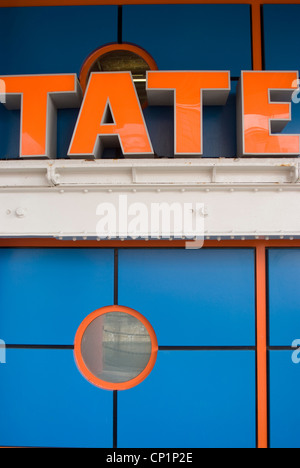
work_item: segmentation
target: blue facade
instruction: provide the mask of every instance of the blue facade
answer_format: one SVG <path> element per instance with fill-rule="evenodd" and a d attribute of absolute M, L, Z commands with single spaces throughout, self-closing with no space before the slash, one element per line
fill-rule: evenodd
<path fill-rule="evenodd" d="M 300 12 L 300 4 L 291 5 L 287 4 L 281 4 L 279 5 L 264 5 L 263 10 L 264 42 L 265 52 L 264 50 L 265 66 L 265 70 L 289 70 L 293 71 L 300 70 L 299 50 L 300 42 L 298 31 L 298 20 Z M 283 131 L 284 133 L 295 134 L 299 134 L 300 122 L 300 105 L 292 103 L 292 120 Z"/>
<path fill-rule="evenodd" d="M 272 351 L 269 354 L 270 380 L 270 448 L 299 448 L 299 444 L 298 423 L 300 415 L 297 390 L 300 380 L 300 364 L 295 364 L 292 360 L 292 351 Z M 297 337 L 299 338 L 299 332 L 296 331 Z M 299 351 L 296 356 L 299 357 Z"/>
<path fill-rule="evenodd" d="M 113 249 L 0 249 L 0 269 L 1 279 L 0 298 L 1 318 L 0 325 L 1 335 L 8 346 L 6 364 L 0 366 L 0 400 L 6 402 L 0 427 L 0 445 L 25 446 L 72 446 L 111 447 L 113 443 L 113 415 L 112 392 L 99 389 L 88 383 L 80 374 L 75 363 L 72 348 L 76 331 L 81 321 L 93 311 L 114 302 L 114 290 L 118 289 L 118 303 L 136 309 L 149 320 L 158 338 L 159 350 L 156 365 L 148 378 L 134 389 L 118 392 L 118 447 L 224 447 L 228 446 L 255 447 L 256 439 L 255 384 L 255 329 L 254 252 L 250 249 L 225 250 L 203 249 L 199 251 L 176 250 L 120 250 L 116 266 Z M 227 346 L 226 350 L 215 351 L 215 346 Z M 235 344 L 243 348 L 234 350 Z"/>

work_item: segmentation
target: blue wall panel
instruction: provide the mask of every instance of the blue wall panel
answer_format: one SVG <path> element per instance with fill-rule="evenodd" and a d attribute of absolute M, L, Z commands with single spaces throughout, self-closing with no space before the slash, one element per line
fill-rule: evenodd
<path fill-rule="evenodd" d="M 271 249 L 269 252 L 269 296 L 270 346 L 291 346 L 293 341 L 300 338 L 300 249 Z"/>
<path fill-rule="evenodd" d="M 81 375 L 77 369 L 74 360 L 72 350 L 52 350 L 11 349 L 7 351 L 7 363 L 0 366 L 0 399 L 1 403 L 0 446 L 71 447 L 112 447 L 112 416 L 113 410 L 112 393 L 101 390 L 88 383 Z"/>
<path fill-rule="evenodd" d="M 147 317 L 152 324 L 157 333 L 159 345 L 177 346 L 182 345 L 233 345 L 255 345 L 255 331 L 254 250 L 233 250 L 203 249 L 197 251 L 185 250 L 120 250 L 119 255 L 119 303 L 134 308 Z"/>
<path fill-rule="evenodd" d="M 97 48 L 107 43 L 117 41 L 117 6 L 68 6 L 62 7 L 0 8 L 0 15 L 1 28 L 0 33 L 1 48 L 0 53 L 0 74 L 8 75 L 12 74 L 79 73 L 82 66 L 87 56 Z"/>
<path fill-rule="evenodd" d="M 205 106 L 203 112 L 203 157 L 236 157 L 236 84 L 233 80 L 231 83 L 231 91 L 227 102 L 225 106 Z M 174 111 L 173 107 L 164 107 L 148 106 L 144 111 L 145 119 L 154 150 L 155 154 L 160 157 L 174 157 Z"/>
<path fill-rule="evenodd" d="M 123 7 L 123 41 L 134 43 L 146 49 L 153 56 L 160 70 L 230 70 L 232 76 L 240 76 L 240 70 L 248 70 L 252 69 L 251 53 L 250 8 L 246 5 L 148 5 L 136 6 Z M 205 108 L 203 128 L 204 140 L 204 157 L 236 157 L 236 118 L 235 85 L 233 81 L 231 94 L 227 106 Z M 173 113 L 166 119 L 166 110 L 161 114 L 157 111 L 147 109 L 145 113 L 147 123 L 155 152 L 159 156 L 172 157 L 174 153 L 173 144 Z"/>
<path fill-rule="evenodd" d="M 113 304 L 114 276 L 113 250 L 83 249 L 0 249 L 0 337 L 8 344 L 49 344 L 68 345 L 73 344 L 76 331 L 82 320 L 89 314 L 100 307 Z"/>
<path fill-rule="evenodd" d="M 299 425 L 300 416 L 299 397 L 300 375 L 300 364 L 294 364 L 292 361 L 292 351 L 274 351 L 270 353 L 270 438 L 271 448 L 300 448 Z M 300 339 L 300 329 L 298 328 L 298 337 Z"/>
<path fill-rule="evenodd" d="M 224 157 L 235 158 L 237 153 L 236 144 L 236 82 L 231 81 L 231 91 L 225 106 L 210 106 L 204 107 L 203 116 L 203 157 L 212 157 L 217 158 Z"/>
<path fill-rule="evenodd" d="M 231 70 L 234 76 L 239 76 L 241 69 L 251 69 L 251 47 L 250 8 L 246 5 L 148 5 L 136 6 L 125 6 L 123 14 L 123 41 L 134 43 L 144 48 L 152 55 L 160 69 L 165 70 Z"/>
<path fill-rule="evenodd" d="M 255 425 L 255 352 L 237 352 L 159 351 L 155 368 L 151 374 L 143 383 L 131 390 L 119 393 L 118 415 L 118 435 L 119 447 L 181 448 L 214 447 L 254 448 L 256 442 Z"/>

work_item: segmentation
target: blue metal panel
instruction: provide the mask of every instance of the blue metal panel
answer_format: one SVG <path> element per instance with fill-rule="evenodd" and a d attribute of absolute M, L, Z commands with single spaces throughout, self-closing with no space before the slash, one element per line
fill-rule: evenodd
<path fill-rule="evenodd" d="M 300 63 L 299 50 L 300 46 L 299 25 L 300 5 L 295 5 L 284 4 L 280 5 L 264 5 L 263 9 L 265 48 L 265 61 L 266 69 L 271 70 L 300 70 Z"/>
<path fill-rule="evenodd" d="M 0 336 L 7 344 L 57 344 L 64 345 L 73 343 L 76 331 L 82 320 L 90 313 L 99 308 L 113 303 L 113 281 L 114 273 L 113 250 L 83 249 L 0 249 Z"/>
<path fill-rule="evenodd" d="M 299 427 L 300 414 L 299 399 L 300 373 L 300 364 L 297 365 L 292 362 L 292 351 L 272 351 L 270 354 L 270 438 L 271 448 L 300 448 Z M 300 329 L 299 329 L 298 338 L 300 338 Z"/>
<path fill-rule="evenodd" d="M 196 448 L 227 447 L 242 448 L 255 447 L 256 440 L 255 429 L 255 353 L 250 351 L 217 352 L 181 351 L 159 351 L 156 365 L 152 373 L 143 383 L 131 390 L 119 393 L 118 415 L 118 443 L 121 448 L 137 447 L 162 448 Z"/>
<path fill-rule="evenodd" d="M 156 61 L 160 69 L 169 70 L 231 70 L 234 76 L 239 76 L 241 69 L 251 69 L 251 48 L 250 7 L 245 5 L 149 5 L 137 6 L 125 6 L 123 13 L 123 42 L 132 42 L 146 49 Z"/>
<path fill-rule="evenodd" d="M 72 138 L 73 133 L 75 128 L 79 110 L 69 109 L 62 110 L 58 110 L 58 122 L 57 145 L 57 159 L 66 159 L 67 157 L 68 151 Z"/>
<path fill-rule="evenodd" d="M 0 364 L 0 395 L 1 407 L 0 446 L 81 447 L 112 447 L 112 392 L 107 392 L 94 387 L 83 378 L 77 369 L 74 362 L 72 350 L 56 350 L 8 349 L 7 354 L 7 364 Z"/>
<path fill-rule="evenodd" d="M 119 254 L 119 303 L 134 308 L 147 317 L 156 331 L 159 345 L 196 345 L 255 345 L 254 251 L 250 249 L 226 250 L 211 249 L 191 250 L 146 250 L 121 250 Z"/>
<path fill-rule="evenodd" d="M 300 273 L 300 249 L 271 249 L 269 252 L 269 299 L 270 331 L 270 345 L 275 346 L 291 346 L 294 340 L 300 338 L 300 293 L 299 289 Z"/>
<path fill-rule="evenodd" d="M 66 7 L 0 8 L 0 21 L 1 25 L 0 34 L 0 75 L 6 75 L 70 73 L 79 73 L 84 62 L 91 52 L 104 44 L 117 41 L 117 6 L 70 6 Z M 0 104 L 0 159 L 13 159 L 19 157 L 19 140 L 20 126 L 19 111 L 8 111 Z M 58 123 L 58 147 L 57 154 L 58 158 L 66 158 L 68 149 L 79 110 L 61 111 Z"/>

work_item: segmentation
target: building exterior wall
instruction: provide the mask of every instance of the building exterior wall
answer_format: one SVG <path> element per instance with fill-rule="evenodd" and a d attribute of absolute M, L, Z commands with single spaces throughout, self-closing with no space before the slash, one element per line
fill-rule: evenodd
<path fill-rule="evenodd" d="M 202 250 L 186 250 L 184 241 L 129 241 L 63 240 L 43 238 L 27 239 L 20 235 L 0 238 L 0 337 L 6 344 L 6 363 L 0 364 L 0 399 L 1 403 L 0 444 L 6 446 L 91 447 L 119 448 L 146 447 L 192 448 L 197 447 L 300 447 L 296 424 L 300 416 L 296 389 L 300 381 L 300 369 L 293 343 L 299 338 L 299 313 L 300 243 L 296 229 L 287 236 L 272 233 L 240 239 L 206 239 Z M 299 70 L 297 22 L 300 4 L 287 5 L 274 2 L 209 2 L 177 2 L 161 5 L 157 2 L 96 2 L 92 5 L 70 5 L 77 2 L 45 2 L 48 6 L 38 7 L 32 2 L 20 2 L 16 7 L 12 1 L 0 3 L 1 40 L 0 59 L 0 75 L 60 73 L 79 73 L 89 53 L 106 44 L 117 42 L 134 43 L 149 52 L 161 70 L 230 70 L 232 89 L 226 106 L 206 108 L 204 112 L 204 158 L 236 158 L 236 85 L 242 69 Z M 84 380 L 75 365 L 73 351 L 76 330 L 84 318 L 95 309 L 115 303 L 135 309 L 147 318 L 156 332 L 159 348 L 156 365 L 147 379 L 133 389 L 115 392 L 99 389 Z M 173 110 L 169 108 L 147 107 L 144 114 L 156 155 L 171 161 L 174 155 L 173 136 Z M 20 116 L 18 111 L 9 111 L 0 105 L 0 172 L 10 174 L 11 169 L 4 160 L 18 160 Z M 77 108 L 58 111 L 57 159 L 65 160 L 78 112 Z M 288 133 L 299 133 L 300 117 L 299 105 L 292 104 L 293 118 L 284 131 Z M 299 192 L 294 185 L 285 202 L 289 207 Z M 22 198 L 29 197 L 23 186 Z M 278 215 L 274 201 L 274 219 Z"/>

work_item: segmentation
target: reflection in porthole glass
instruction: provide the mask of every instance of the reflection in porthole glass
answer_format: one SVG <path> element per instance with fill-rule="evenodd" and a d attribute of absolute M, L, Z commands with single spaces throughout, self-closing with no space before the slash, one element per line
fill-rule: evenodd
<path fill-rule="evenodd" d="M 151 338 L 143 323 L 134 316 L 121 312 L 110 312 L 97 317 L 88 325 L 83 335 L 81 343 L 81 354 L 86 366 L 91 373 L 103 381 L 111 383 L 123 383 L 131 380 L 138 376 L 144 371 L 148 364 L 151 356 L 152 348 Z"/>

